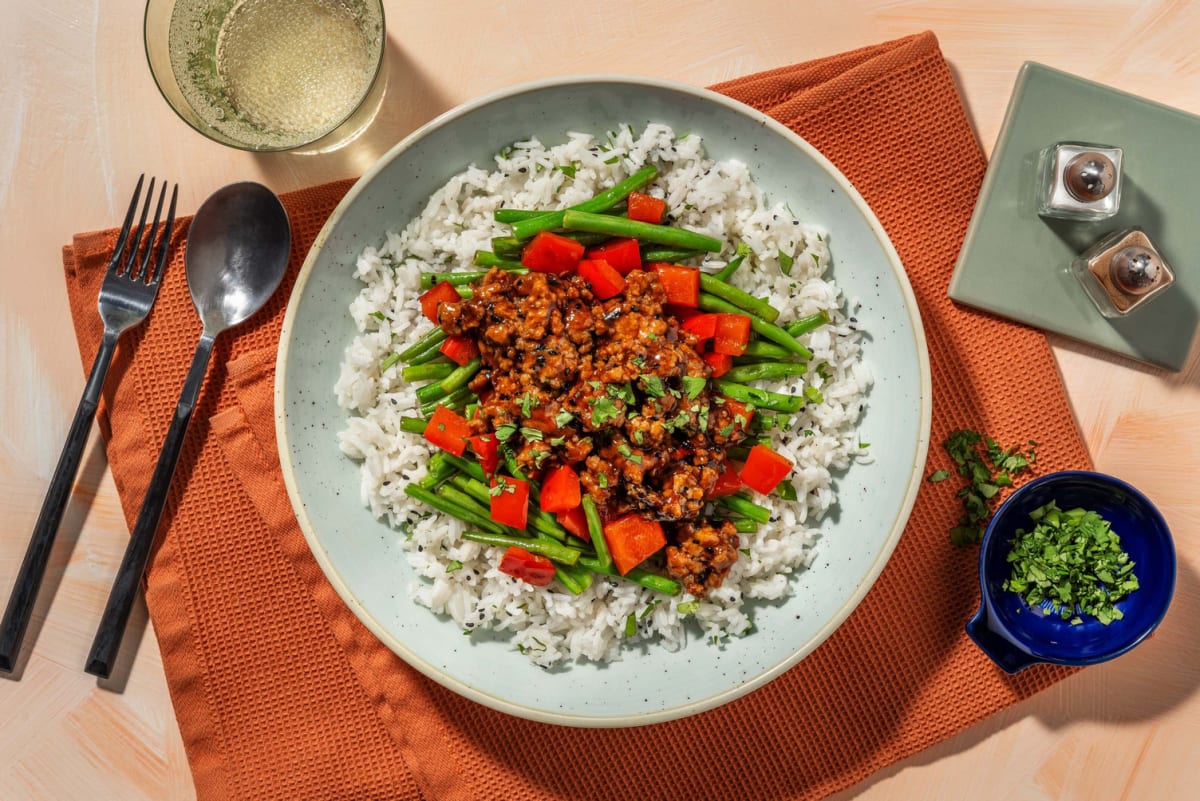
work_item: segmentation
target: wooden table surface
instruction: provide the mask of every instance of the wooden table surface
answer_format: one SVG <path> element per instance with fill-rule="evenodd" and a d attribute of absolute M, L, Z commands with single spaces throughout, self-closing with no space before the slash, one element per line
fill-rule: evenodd
<path fill-rule="evenodd" d="M 374 126 L 354 144 L 327 156 L 255 155 L 220 147 L 190 130 L 162 101 L 146 67 L 141 38 L 143 6 L 132 0 L 51 0 L 45 4 L 0 0 L 0 377 L 0 599 L 7 598 L 84 382 L 69 316 L 59 254 L 74 232 L 116 225 L 138 172 L 178 179 L 181 211 L 190 214 L 213 189 L 232 180 L 257 179 L 279 192 L 360 173 L 398 139 L 431 117 L 481 93 L 537 78 L 585 72 L 636 73 L 703 85 L 932 29 L 955 73 L 980 140 L 991 151 L 1019 65 L 1033 59 L 1194 113 L 1200 112 L 1200 7 L 1186 2 L 877 1 L 579 2 L 388 2 L 389 90 Z M 1147 368 L 1065 340 L 1051 340 L 1078 419 L 1098 469 L 1118 475 L 1149 493 L 1173 528 L 1181 563 L 1173 608 L 1155 637 L 1129 655 L 1087 671 L 838 795 L 838 799 L 1151 799 L 1169 801 L 1196 798 L 1200 769 L 1200 586 L 1200 495 L 1195 488 L 1200 428 L 1200 356 L 1178 375 Z M 190 799 L 194 792 L 154 639 L 140 608 L 141 642 L 120 693 L 101 686 L 81 668 L 128 533 L 98 439 L 93 433 L 31 625 L 20 681 L 0 679 L 0 799 Z"/>

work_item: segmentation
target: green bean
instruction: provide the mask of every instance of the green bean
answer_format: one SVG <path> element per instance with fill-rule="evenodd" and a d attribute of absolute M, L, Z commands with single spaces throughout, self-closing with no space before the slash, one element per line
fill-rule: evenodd
<path fill-rule="evenodd" d="M 424 403 L 421 408 L 421 414 L 427 418 L 434 413 L 439 405 L 455 411 L 462 409 L 471 401 L 478 397 L 465 386 L 441 398 Z"/>
<path fill-rule="evenodd" d="M 780 345 L 805 360 L 812 358 L 812 352 L 783 329 L 753 314 L 750 317 L 752 330 L 759 335 Z M 702 311 L 723 313 L 746 314 L 743 310 L 723 299 L 702 291 L 699 296 L 699 307 Z"/>
<path fill-rule="evenodd" d="M 555 576 L 569 592 L 575 595 L 580 595 L 589 588 L 593 580 L 593 573 L 585 568 L 575 565 L 560 565 L 555 565 Z"/>
<path fill-rule="evenodd" d="M 449 393 L 441 387 L 443 378 L 418 387 L 415 394 L 418 400 L 424 405 L 441 399 L 447 396 Z"/>
<path fill-rule="evenodd" d="M 675 263 L 692 259 L 702 256 L 704 251 L 688 249 L 666 248 L 647 248 L 642 252 L 641 256 L 644 263 Z"/>
<path fill-rule="evenodd" d="M 412 383 L 435 380 L 439 381 L 451 374 L 457 365 L 449 362 L 432 362 L 419 365 L 413 365 L 406 367 L 402 370 L 401 375 L 404 380 Z"/>
<path fill-rule="evenodd" d="M 756 314 L 764 320 L 772 323 L 780 316 L 780 311 L 766 301 L 760 299 L 711 275 L 701 272 L 700 277 L 700 286 L 701 290 L 721 298 L 752 314 Z"/>
<path fill-rule="evenodd" d="M 772 494 L 777 495 L 789 501 L 798 501 L 798 496 L 797 491 L 794 484 L 789 481 L 781 481 Z"/>
<path fill-rule="evenodd" d="M 715 379 L 714 383 L 719 390 L 729 397 L 744 403 L 751 403 L 757 408 L 788 413 L 796 412 L 804 406 L 804 399 L 801 397 L 784 394 L 719 379 Z"/>
<path fill-rule="evenodd" d="M 417 482 L 418 486 L 424 489 L 430 490 L 454 474 L 454 468 L 441 456 L 448 455 L 441 451 L 437 451 L 430 458 L 427 465 L 427 474 Z"/>
<path fill-rule="evenodd" d="M 739 242 L 736 247 L 734 257 L 720 270 L 713 274 L 713 278 L 726 283 L 740 267 L 746 258 L 751 252 L 750 247 L 743 242 Z"/>
<path fill-rule="evenodd" d="M 793 358 L 794 353 L 786 348 L 769 341 L 757 340 L 752 340 L 747 346 L 743 355 L 760 358 L 761 360 L 778 361 L 786 361 Z"/>
<path fill-rule="evenodd" d="M 459 367 L 441 382 L 442 388 L 448 393 L 466 385 L 481 369 L 481 361 L 477 356 L 466 364 Z"/>
<path fill-rule="evenodd" d="M 573 207 L 574 210 L 585 212 L 603 212 L 627 198 L 630 193 L 641 188 L 658 176 L 658 170 L 652 166 L 647 166 L 612 187 Z M 512 235 L 518 239 L 527 239 L 539 232 L 564 227 L 563 222 L 567 210 L 560 210 L 517 222 L 512 225 Z"/>
<path fill-rule="evenodd" d="M 612 563 L 611 556 L 604 537 L 603 526 L 596 505 L 591 495 L 585 493 L 581 502 L 585 515 L 592 544 L 596 552 L 596 561 L 602 568 L 608 568 Z"/>
<path fill-rule="evenodd" d="M 596 233 L 601 233 L 616 237 L 634 238 L 642 242 L 650 242 L 683 249 L 691 249 L 717 252 L 723 247 L 719 240 L 701 233 L 674 227 L 579 211 L 569 210 L 563 216 L 563 226 L 568 229 Z"/>
<path fill-rule="evenodd" d="M 750 519 L 758 523 L 767 523 L 770 519 L 770 510 L 739 495 L 734 494 L 721 497 L 715 500 L 719 504 L 743 517 Z"/>
<path fill-rule="evenodd" d="M 482 467 L 479 463 L 469 460 L 463 457 L 441 451 L 437 452 L 449 463 L 455 467 L 458 471 L 463 473 L 479 482 L 486 482 L 487 480 L 485 473 Z"/>
<path fill-rule="evenodd" d="M 536 553 L 563 564 L 572 565 L 578 563 L 581 557 L 578 551 L 551 539 L 534 537 L 527 538 L 495 533 L 490 531 L 464 531 L 462 537 L 466 539 L 484 544 L 502 547 L 519 547 L 532 553 Z"/>
<path fill-rule="evenodd" d="M 400 358 L 407 363 L 411 363 L 412 357 L 422 354 L 431 347 L 436 351 L 447 336 L 446 332 L 439 327 L 435 327 L 420 338 L 408 348 L 400 352 Z"/>
<path fill-rule="evenodd" d="M 477 526 L 495 535 L 500 535 L 500 527 L 492 521 L 485 515 L 481 515 L 471 507 L 463 507 L 442 495 L 442 488 L 435 493 L 416 483 L 410 483 L 405 486 L 405 492 L 411 497 L 435 509 L 471 525 Z"/>
<path fill-rule="evenodd" d="M 526 268 L 518 261 L 501 258 L 492 251 L 484 250 L 477 250 L 474 255 L 473 262 L 476 266 L 487 267 L 497 267 L 509 272 L 520 273 L 528 272 L 528 268 Z"/>
<path fill-rule="evenodd" d="M 381 374 L 400 361 L 401 357 L 399 353 L 393 351 L 380 361 L 380 372 Z"/>
<path fill-rule="evenodd" d="M 427 290 L 440 283 L 445 283 L 457 287 L 463 287 L 486 276 L 486 271 L 464 271 L 460 272 L 421 272 L 420 277 L 420 286 L 421 290 Z"/>
<path fill-rule="evenodd" d="M 400 424 L 400 430 L 408 433 L 423 434 L 427 425 L 427 421 L 418 418 L 408 417 L 401 417 Z"/>
<path fill-rule="evenodd" d="M 759 524 L 753 520 L 746 518 L 731 519 L 731 521 L 739 533 L 753 533 L 757 532 Z"/>
<path fill-rule="evenodd" d="M 545 210 L 506 208 L 496 209 L 493 216 L 495 221 L 504 224 L 511 224 L 538 217 L 545 216 L 551 212 Z M 600 212 L 610 214 L 624 213 L 624 207 L 619 203 Z"/>
<path fill-rule="evenodd" d="M 727 459 L 731 460 L 744 462 L 748 457 L 750 448 L 746 446 L 730 446 L 725 449 L 724 454 Z"/>
<path fill-rule="evenodd" d="M 779 380 L 804 374 L 808 369 L 807 364 L 790 362 L 761 362 L 754 364 L 739 365 L 729 370 L 722 376 L 724 380 L 737 383 L 743 383 L 759 380 Z"/>
<path fill-rule="evenodd" d="M 491 240 L 494 255 L 501 259 L 508 261 L 520 261 L 526 244 L 529 240 L 519 239 L 513 236 L 496 237 Z M 605 233 L 581 231 L 555 231 L 557 235 L 574 240 L 587 247 L 597 245 L 609 239 L 609 235 Z M 599 215 L 606 219 L 612 218 Z"/>
<path fill-rule="evenodd" d="M 823 310 L 812 315 L 797 320 L 783 327 L 790 336 L 797 337 L 809 332 L 831 321 L 827 311 Z"/>
<path fill-rule="evenodd" d="M 622 577 L 613 565 L 604 566 L 596 558 L 581 556 L 578 561 L 580 565 L 586 567 L 594 572 L 609 576 L 619 577 L 658 592 L 672 596 L 680 594 L 682 589 L 679 583 L 669 578 L 652 573 L 641 568 L 634 567 Z"/>
<path fill-rule="evenodd" d="M 566 542 L 567 532 L 556 520 L 554 516 L 539 509 L 530 508 L 528 512 L 527 522 L 529 527 L 534 529 L 538 532 L 561 542 Z M 482 480 L 460 474 L 451 478 L 451 483 L 455 486 L 471 495 L 481 502 L 490 506 L 490 492 L 488 486 Z"/>

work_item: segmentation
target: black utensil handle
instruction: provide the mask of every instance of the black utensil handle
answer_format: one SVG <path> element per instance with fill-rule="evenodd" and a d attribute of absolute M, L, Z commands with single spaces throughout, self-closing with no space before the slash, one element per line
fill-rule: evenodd
<path fill-rule="evenodd" d="M 204 332 L 187 376 L 171 423 L 167 433 L 123 558 L 118 570 L 85 667 L 86 672 L 104 678 L 109 676 L 119 650 L 123 635 L 155 537 L 195 405 L 206 371 L 215 336 Z"/>
<path fill-rule="evenodd" d="M 70 497 L 104 383 L 115 349 L 117 335 L 106 332 L 101 342 L 34 528 L 0 627 L 0 671 L 11 672 L 14 668 L 65 508 Z"/>

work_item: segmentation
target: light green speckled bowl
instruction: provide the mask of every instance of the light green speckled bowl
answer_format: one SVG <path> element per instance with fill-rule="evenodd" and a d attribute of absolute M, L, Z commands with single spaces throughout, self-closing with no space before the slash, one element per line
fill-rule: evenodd
<path fill-rule="evenodd" d="M 875 581 L 900 537 L 918 490 L 928 444 L 931 405 L 928 357 L 916 303 L 898 257 L 874 215 L 844 177 L 810 145 L 773 120 L 726 97 L 692 87 L 657 80 L 588 76 L 528 84 L 487 96 L 442 115 L 398 144 L 355 184 L 330 217 L 305 261 L 284 321 L 276 382 L 276 420 L 280 455 L 289 496 L 313 554 L 345 602 L 381 641 L 421 672 L 457 692 L 499 710 L 537 720 L 579 726 L 629 726 L 674 719 L 718 706 L 765 684 L 810 653 L 844 621 Z M 534 134 L 550 145 L 564 140 L 568 131 L 602 132 L 624 122 L 638 127 L 652 121 L 702 135 L 711 157 L 742 160 L 772 200 L 785 200 L 798 217 L 830 231 L 834 276 L 847 297 L 862 301 L 858 317 L 869 334 L 864 357 L 875 377 L 861 431 L 877 461 L 855 466 L 835 480 L 840 503 L 825 522 L 813 567 L 792 578 L 792 594 L 786 602 L 753 604 L 754 634 L 713 646 L 696 637 L 674 654 L 657 645 L 629 647 L 621 661 L 546 671 L 533 665 L 502 637 L 477 633 L 467 639 L 456 624 L 408 601 L 405 586 L 417 579 L 402 554 L 399 535 L 360 505 L 358 465 L 341 454 L 335 437 L 347 414 L 336 406 L 333 389 L 343 351 L 356 332 L 347 307 L 362 285 L 351 274 L 362 247 L 382 244 L 384 230 L 402 228 L 442 183 L 472 162 L 485 166 L 501 147 Z"/>

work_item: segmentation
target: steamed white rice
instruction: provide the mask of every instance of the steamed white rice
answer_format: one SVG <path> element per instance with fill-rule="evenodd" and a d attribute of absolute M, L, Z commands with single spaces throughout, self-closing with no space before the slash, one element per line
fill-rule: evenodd
<path fill-rule="evenodd" d="M 827 235 L 794 218 L 784 202 L 769 205 L 741 162 L 708 160 L 698 135 L 679 135 L 664 125 L 649 125 L 640 136 L 625 125 L 600 138 L 576 132 L 564 143 L 549 148 L 533 138 L 498 153 L 490 170 L 472 165 L 432 195 L 424 211 L 401 231 L 386 231 L 383 247 L 364 249 L 355 271 L 364 286 L 349 308 L 360 332 L 347 348 L 335 391 L 340 405 L 351 413 L 339 435 L 341 451 L 360 463 L 362 503 L 397 529 L 412 568 L 424 579 L 410 586 L 411 599 L 467 630 L 489 628 L 511 633 L 511 642 L 537 664 L 620 658 L 630 615 L 637 621 L 634 640 L 655 639 L 671 651 L 684 645 L 689 633 L 711 641 L 752 634 L 751 599 L 776 600 L 789 593 L 789 574 L 808 567 L 819 544 L 818 524 L 835 501 L 831 475 L 869 457 L 857 431 L 871 377 L 861 358 L 861 337 L 849 304 L 829 275 Z M 422 437 L 400 431 L 401 416 L 420 416 L 414 386 L 400 379 L 400 363 L 379 371 L 386 356 L 409 345 L 432 327 L 417 304 L 421 271 L 469 269 L 475 252 L 509 231 L 492 219 L 497 207 L 558 209 L 583 201 L 652 162 L 662 173 L 646 192 L 665 198 L 676 224 L 720 238 L 728 247 L 704 265 L 707 270 L 721 266 L 740 241 L 754 250 L 732 282 L 782 309 L 781 323 L 825 310 L 833 321 L 803 338 L 814 354 L 807 374 L 769 388 L 792 393 L 809 392 L 810 401 L 785 430 L 770 431 L 774 449 L 797 464 L 790 478 L 800 500 L 792 503 L 773 495 L 754 499 L 772 510 L 770 522 L 741 537 L 742 554 L 722 586 L 698 603 L 686 594 L 673 599 L 616 578 L 598 577 L 584 594 L 574 597 L 556 582 L 543 589 L 512 579 L 497 569 L 502 550 L 461 539 L 462 524 L 409 498 L 403 486 L 424 476 L 432 448 Z M 792 260 L 791 275 L 782 273 L 780 253 Z"/>

